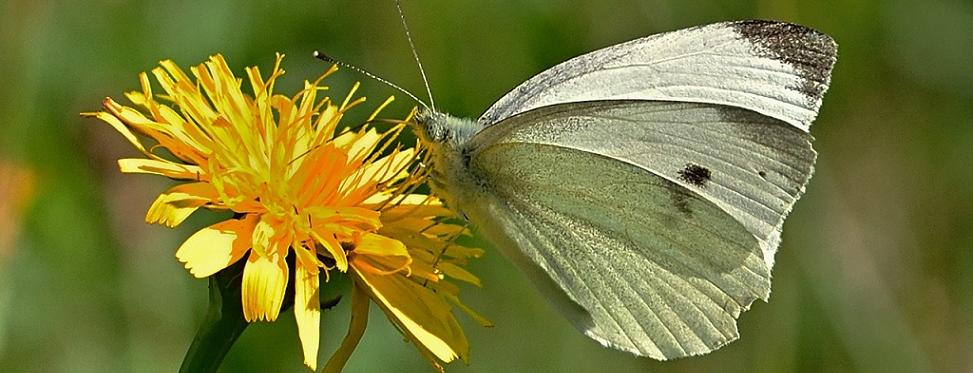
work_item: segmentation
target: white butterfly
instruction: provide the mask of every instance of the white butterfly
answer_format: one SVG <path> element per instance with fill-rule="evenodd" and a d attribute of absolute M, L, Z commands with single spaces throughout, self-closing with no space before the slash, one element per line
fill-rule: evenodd
<path fill-rule="evenodd" d="M 462 215 L 534 280 L 541 290 L 583 333 L 607 346 L 662 360 L 707 353 L 739 337 L 735 319 L 756 300 L 770 297 L 770 275 L 784 220 L 811 176 L 816 155 L 808 130 L 818 111 L 836 59 L 836 45 L 830 37 L 798 25 L 768 21 L 742 21 L 708 25 L 641 38 L 573 58 L 535 76 L 511 91 L 475 120 L 456 118 L 430 109 L 420 112 L 415 130 L 432 155 L 430 184 L 434 193 Z"/>

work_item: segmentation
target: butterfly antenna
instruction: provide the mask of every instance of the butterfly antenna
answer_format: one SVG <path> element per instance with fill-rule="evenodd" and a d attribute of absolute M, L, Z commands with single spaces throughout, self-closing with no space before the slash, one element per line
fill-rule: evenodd
<path fill-rule="evenodd" d="M 314 51 L 313 56 L 318 59 L 328 63 L 336 64 L 342 67 L 347 68 L 375 80 L 385 84 L 405 94 L 413 99 L 427 109 L 435 110 L 427 104 L 405 89 L 389 81 L 379 77 L 361 68 L 357 67 L 336 59 L 318 51 Z"/>
<path fill-rule="evenodd" d="M 395 4 L 399 14 L 402 25 L 413 55 L 424 83 L 433 111 L 435 111 L 435 105 L 429 83 L 418 55 L 403 11 L 400 0 L 395 0 Z"/>

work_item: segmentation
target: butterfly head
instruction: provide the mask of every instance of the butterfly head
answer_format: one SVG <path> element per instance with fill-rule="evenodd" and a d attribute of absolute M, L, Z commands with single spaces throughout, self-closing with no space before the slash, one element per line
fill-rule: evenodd
<path fill-rule="evenodd" d="M 429 109 L 423 108 L 416 114 L 415 119 L 412 123 L 412 128 L 418 138 L 425 144 L 435 144 L 442 143 L 446 138 L 446 125 L 449 115 Z"/>
<path fill-rule="evenodd" d="M 428 146 L 434 146 L 461 147 L 477 132 L 483 127 L 473 120 L 455 117 L 450 115 L 429 109 L 421 109 L 417 115 L 412 125 L 412 129 L 420 140 Z"/>

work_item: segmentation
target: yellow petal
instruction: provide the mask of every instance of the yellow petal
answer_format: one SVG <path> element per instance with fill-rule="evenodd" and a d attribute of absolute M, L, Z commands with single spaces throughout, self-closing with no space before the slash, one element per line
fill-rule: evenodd
<path fill-rule="evenodd" d="M 176 258 L 185 265 L 192 275 L 198 278 L 207 277 L 227 267 L 242 258 L 250 247 L 250 238 L 255 219 L 248 218 L 243 220 L 230 220 L 218 223 L 197 232 L 187 239 L 176 252 Z"/>
<path fill-rule="evenodd" d="M 346 149 L 350 160 L 355 161 L 362 160 L 370 154 L 384 137 L 373 128 L 363 132 L 347 132 L 343 133 L 334 139 L 333 142 L 337 147 Z"/>
<path fill-rule="evenodd" d="M 335 262 L 335 266 L 342 272 L 346 272 L 348 268 L 348 259 L 339 241 L 335 239 L 334 235 L 332 233 L 315 230 L 312 230 L 308 233 L 313 237 L 315 241 L 322 245 L 327 252 L 330 253 Z"/>
<path fill-rule="evenodd" d="M 409 194 L 401 197 L 396 202 L 405 207 L 405 205 L 432 205 L 441 206 L 442 202 L 436 197 L 431 195 L 419 194 Z"/>
<path fill-rule="evenodd" d="M 370 195 L 364 199 L 360 204 L 365 205 L 368 207 L 377 207 L 386 204 L 387 201 L 391 202 L 390 200 L 395 196 L 394 189 L 385 189 L 387 190 L 378 191 Z"/>
<path fill-rule="evenodd" d="M 334 137 L 334 133 L 340 117 L 337 111 L 338 107 L 328 103 L 321 111 L 316 122 L 315 123 L 317 142 L 324 141 L 321 139 L 330 139 Z"/>
<path fill-rule="evenodd" d="M 126 98 L 128 98 L 130 102 L 138 106 L 147 106 L 149 101 L 146 97 L 148 97 L 143 92 L 135 91 L 131 91 L 125 93 Z"/>
<path fill-rule="evenodd" d="M 468 354 L 469 345 L 461 328 L 450 311 L 450 306 L 445 299 L 433 293 L 429 290 L 401 275 L 375 275 L 362 271 L 355 271 L 365 288 L 376 301 L 391 320 L 399 325 L 419 347 L 428 351 L 443 362 L 449 362 L 460 356 L 464 361 Z"/>
<path fill-rule="evenodd" d="M 291 246 L 296 256 L 296 265 L 305 267 L 308 271 L 312 271 L 313 274 L 318 274 L 319 268 L 323 267 L 323 263 L 316 257 L 316 250 L 312 243 L 295 243 Z M 311 245 L 309 247 L 304 245 Z"/>
<path fill-rule="evenodd" d="M 482 286 L 478 277 L 461 267 L 447 261 L 440 261 L 438 264 L 438 269 L 442 271 L 446 275 L 452 278 L 472 284 L 478 287 Z"/>
<path fill-rule="evenodd" d="M 146 219 L 147 223 L 159 223 L 169 227 L 175 227 L 182 223 L 185 219 L 200 207 L 209 202 L 214 201 L 217 197 L 216 191 L 211 184 L 203 182 L 182 184 L 169 189 L 157 198 L 147 212 Z"/>
<path fill-rule="evenodd" d="M 124 123 L 115 116 L 107 112 L 98 112 L 96 113 L 82 113 L 83 116 L 91 117 L 95 117 L 109 124 L 133 145 L 137 149 L 144 154 L 150 154 L 148 152 L 134 134 Z"/>
<path fill-rule="evenodd" d="M 165 80 L 170 81 L 173 83 L 178 83 L 187 84 L 191 86 L 191 81 L 182 69 L 172 60 L 167 59 L 159 62 L 159 63 L 167 74 L 174 79 L 167 79 Z M 174 95 L 174 87 L 166 91 L 171 95 Z M 157 68 L 152 71 L 154 72 L 160 68 Z"/>
<path fill-rule="evenodd" d="M 252 236 L 252 247 L 254 251 L 260 255 L 269 256 L 275 254 L 284 255 L 291 242 L 287 229 L 281 229 L 284 225 L 278 220 L 267 214 L 262 214 L 260 220 L 255 225 Z"/>
<path fill-rule="evenodd" d="M 375 230 L 381 227 L 380 213 L 371 209 L 359 207 L 321 207 L 317 206 L 307 208 L 303 211 L 309 213 L 313 226 L 320 226 L 329 223 L 352 223 L 364 230 L 368 231 Z"/>
<path fill-rule="evenodd" d="M 494 325 L 491 321 L 471 308 L 462 303 L 457 296 L 448 294 L 443 296 L 459 308 L 477 323 L 484 327 L 493 327 Z"/>
<path fill-rule="evenodd" d="M 360 168 L 354 173 L 342 181 L 342 186 L 338 189 L 347 192 L 354 191 L 360 188 L 379 183 L 394 181 L 408 175 L 404 171 L 415 158 L 415 154 L 413 149 L 410 148 L 403 151 L 399 151 L 370 163 L 364 167 Z M 370 195 L 374 193 L 367 193 Z"/>
<path fill-rule="evenodd" d="M 245 319 L 249 322 L 257 320 L 275 321 L 279 314 L 288 280 L 287 271 L 287 265 L 283 257 L 276 255 L 262 256 L 251 250 L 243 275 L 242 284 L 242 302 Z"/>
<path fill-rule="evenodd" d="M 408 257 L 409 255 L 407 248 L 401 241 L 389 238 L 378 234 L 371 233 L 367 233 L 362 236 L 361 240 L 355 248 L 354 253 L 361 255 L 386 256 L 401 256 Z"/>
<path fill-rule="evenodd" d="M 427 214 L 430 216 L 434 215 L 441 216 L 452 216 L 451 212 L 443 206 L 440 200 L 434 196 L 421 194 L 411 194 L 396 196 L 394 199 L 388 200 L 394 196 L 393 190 L 387 190 L 376 193 L 365 200 L 361 203 L 366 205 L 375 204 L 381 204 L 388 201 L 391 206 L 394 206 L 383 212 L 383 214 L 392 211 L 406 212 L 417 207 L 424 207 L 428 206 L 439 207 L 443 213 Z M 425 216 L 426 214 L 419 214 Z"/>
<path fill-rule="evenodd" d="M 319 288 L 319 278 L 317 268 L 309 268 L 303 265 L 297 264 L 295 270 L 295 283 L 294 312 L 304 356 L 304 363 L 312 370 L 316 370 L 320 336 L 320 311 Z"/>
<path fill-rule="evenodd" d="M 473 248 L 454 244 L 449 246 L 445 252 L 444 255 L 454 258 L 454 261 L 464 261 L 469 258 L 479 258 L 483 256 L 485 252 L 483 249 L 477 248 Z"/>
<path fill-rule="evenodd" d="M 360 271 L 366 271 L 376 274 L 384 274 L 388 275 L 403 271 L 410 273 L 411 269 L 412 259 L 405 245 L 400 241 L 376 234 L 372 233 L 366 233 L 359 241 L 352 253 L 353 266 Z"/>
<path fill-rule="evenodd" d="M 161 123 L 149 118 L 144 114 L 133 108 L 121 105 L 110 98 L 107 98 L 102 102 L 105 109 L 124 123 L 128 127 L 133 128 L 157 140 L 160 140 L 160 134 L 165 134 L 166 136 L 177 137 L 172 131 L 177 129 L 170 127 L 165 123 Z"/>
<path fill-rule="evenodd" d="M 205 151 L 200 149 L 195 141 L 184 132 L 184 128 L 177 125 L 157 121 L 149 118 L 137 110 L 130 107 L 122 106 L 108 97 L 103 104 L 106 110 L 124 123 L 128 127 L 143 133 L 159 142 L 159 145 L 166 148 L 173 154 L 181 159 L 199 161 L 207 158 Z"/>
<path fill-rule="evenodd" d="M 192 180 L 200 180 L 204 171 L 199 166 L 193 165 L 186 165 L 164 160 L 144 159 L 119 159 L 118 164 L 122 173 L 140 173 L 160 175 L 175 179 Z"/>
<path fill-rule="evenodd" d="M 349 155 L 352 160 L 362 159 L 369 156 L 384 136 L 378 133 L 374 128 L 371 128 L 363 133 L 351 146 L 348 152 Z"/>

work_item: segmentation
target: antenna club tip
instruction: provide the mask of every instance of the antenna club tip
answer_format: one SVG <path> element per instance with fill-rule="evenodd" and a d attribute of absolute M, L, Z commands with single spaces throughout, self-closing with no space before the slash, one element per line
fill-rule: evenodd
<path fill-rule="evenodd" d="M 315 50 L 312 54 L 314 58 L 327 62 L 333 63 L 337 62 L 333 58 L 317 50 Z"/>

